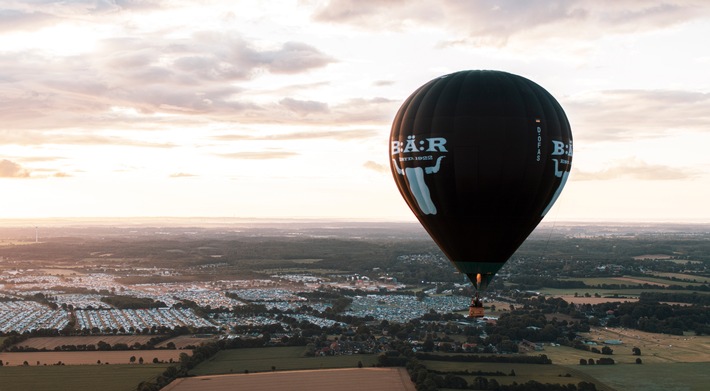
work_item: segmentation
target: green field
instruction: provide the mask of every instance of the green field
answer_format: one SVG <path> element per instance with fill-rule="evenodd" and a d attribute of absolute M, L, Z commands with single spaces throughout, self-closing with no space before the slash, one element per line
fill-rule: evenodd
<path fill-rule="evenodd" d="M 328 368 L 348 368 L 357 367 L 359 360 L 366 367 L 371 366 L 377 362 L 377 355 L 349 355 L 318 357 L 303 357 L 305 347 L 271 347 L 269 348 L 252 348 L 223 350 L 207 361 L 202 363 L 192 370 L 189 374 L 198 376 L 205 375 L 236 373 L 244 373 L 246 369 L 250 372 L 258 372 L 271 371 L 274 366 L 278 371 L 285 370 L 315 369 Z"/>
<path fill-rule="evenodd" d="M 134 391 L 140 382 L 154 379 L 165 371 L 169 364 L 152 364 L 150 365 L 82 365 L 60 366 L 8 366 L 0 367 L 0 389 L 43 391 L 61 391 L 65 390 L 78 391 Z M 9 384 L 11 388 L 4 388 Z"/>
<path fill-rule="evenodd" d="M 578 370 L 586 373 L 598 379 L 604 383 L 618 390 L 631 391 L 706 391 L 710 382 L 709 364 L 705 363 L 674 363 L 634 365 L 634 364 L 606 366 L 578 366 Z"/>
<path fill-rule="evenodd" d="M 655 276 L 669 278 L 674 278 L 682 280 L 694 281 L 698 283 L 710 283 L 710 278 L 702 276 L 699 276 L 691 274 L 676 273 L 662 272 L 654 272 L 653 275 Z"/>

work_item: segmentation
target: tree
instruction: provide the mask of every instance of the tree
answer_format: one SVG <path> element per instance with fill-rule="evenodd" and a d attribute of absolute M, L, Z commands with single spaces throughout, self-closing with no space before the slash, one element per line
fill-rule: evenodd
<path fill-rule="evenodd" d="M 143 364 L 144 362 L 144 361 L 143 357 L 140 357 L 138 361 L 139 361 L 139 364 Z"/>
<path fill-rule="evenodd" d="M 358 368 L 362 368 L 363 366 L 363 365 L 362 361 L 358 361 L 358 362 L 357 364 Z"/>
<path fill-rule="evenodd" d="M 633 355 L 635 356 L 639 356 L 641 355 L 641 351 L 640 348 L 636 347 L 633 347 L 632 352 Z"/>
<path fill-rule="evenodd" d="M 642 359 L 640 358 L 636 358 L 635 363 L 638 364 L 642 364 Z"/>
<path fill-rule="evenodd" d="M 609 347 L 607 346 L 603 346 L 601 350 L 601 354 L 610 355 L 614 354 L 613 353 L 613 350 Z"/>
<path fill-rule="evenodd" d="M 583 358 L 580 358 L 579 363 L 581 365 L 587 365 L 587 360 Z"/>
<path fill-rule="evenodd" d="M 446 388 L 457 389 L 465 389 L 468 387 L 468 383 L 464 378 L 448 373 L 444 379 L 444 385 Z M 490 382 L 488 386 L 490 390 Z"/>
<path fill-rule="evenodd" d="M 422 345 L 423 350 L 427 352 L 429 352 L 433 351 L 434 345 L 435 347 L 434 342 L 432 337 L 429 333 L 426 338 L 423 344 Z"/>
<path fill-rule="evenodd" d="M 488 379 L 484 377 L 480 376 L 476 376 L 478 377 L 474 378 L 473 383 L 479 390 L 483 390 L 487 389 L 488 385 Z"/>
<path fill-rule="evenodd" d="M 131 363 L 135 363 L 136 359 L 136 357 L 135 356 L 131 356 L 129 359 L 130 364 Z"/>
<path fill-rule="evenodd" d="M 418 291 L 417 291 L 415 295 L 418 301 L 422 301 L 427 297 L 426 293 L 422 290 Z"/>

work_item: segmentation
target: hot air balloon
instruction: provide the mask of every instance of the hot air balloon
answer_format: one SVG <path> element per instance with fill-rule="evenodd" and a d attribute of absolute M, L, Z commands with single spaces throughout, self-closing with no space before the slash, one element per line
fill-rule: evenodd
<path fill-rule="evenodd" d="M 475 311 L 482 316 L 482 307 L 478 298 L 496 273 L 512 255 L 548 212 L 561 193 L 569 175 L 572 157 L 572 137 L 569 122 L 562 108 L 550 93 L 537 84 L 523 77 L 505 72 L 486 70 L 470 70 L 444 75 L 425 84 L 408 97 L 397 113 L 392 126 L 389 149 L 391 171 L 401 195 L 422 225 L 457 269 L 471 280 L 476 292 L 472 305 L 481 309 Z"/>

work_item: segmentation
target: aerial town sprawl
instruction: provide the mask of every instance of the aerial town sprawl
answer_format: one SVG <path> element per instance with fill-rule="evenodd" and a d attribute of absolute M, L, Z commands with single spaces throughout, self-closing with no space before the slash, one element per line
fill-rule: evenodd
<path fill-rule="evenodd" d="M 126 227 L 61 228 L 45 229 L 44 236 L 26 238 L 29 229 L 6 230 L 0 244 L 0 363 L 6 376 L 35 367 L 82 364 L 84 372 L 96 365 L 154 365 L 152 381 L 135 381 L 139 390 L 156 390 L 174 380 L 194 376 L 302 369 L 357 367 L 403 367 L 420 389 L 475 387 L 502 390 L 522 389 L 532 381 L 549 384 L 546 389 L 572 385 L 578 389 L 614 390 L 607 382 L 623 381 L 613 377 L 614 372 L 643 371 L 642 377 L 664 382 L 664 363 L 674 359 L 676 370 L 692 372 L 694 377 L 672 378 L 692 389 L 708 379 L 692 368 L 710 361 L 710 319 L 709 231 L 703 226 L 579 226 L 562 224 L 529 239 L 498 274 L 483 297 L 485 316 L 476 320 L 467 317 L 473 289 L 463 274 L 457 272 L 421 229 L 415 226 L 277 227 L 242 228 Z M 18 375 L 17 379 L 29 382 L 34 378 Z M 610 368 L 598 374 L 599 363 Z"/>

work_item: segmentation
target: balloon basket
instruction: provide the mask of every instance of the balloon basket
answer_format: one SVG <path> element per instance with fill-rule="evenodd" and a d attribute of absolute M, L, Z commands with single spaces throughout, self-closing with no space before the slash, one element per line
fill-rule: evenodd
<path fill-rule="evenodd" d="M 475 318 L 480 318 L 484 317 L 485 313 L 484 312 L 484 308 L 482 303 L 479 299 L 477 295 L 476 297 L 473 298 L 469 307 L 469 315 L 468 317 L 472 319 Z"/>

